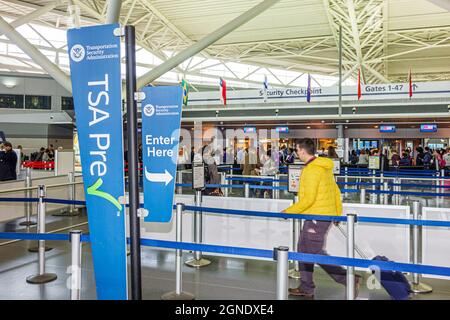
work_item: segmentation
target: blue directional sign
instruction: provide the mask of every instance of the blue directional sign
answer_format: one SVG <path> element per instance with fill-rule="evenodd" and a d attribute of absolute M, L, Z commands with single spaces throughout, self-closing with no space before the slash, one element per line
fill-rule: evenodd
<path fill-rule="evenodd" d="M 125 215 L 124 207 L 119 201 L 119 197 L 124 197 L 124 178 L 123 141 L 121 99 L 120 38 L 114 35 L 114 31 L 120 25 L 113 24 L 68 30 L 68 46 L 73 93 L 85 193 L 97 293 L 97 299 L 119 300 L 127 298 L 127 273 Z"/>
<path fill-rule="evenodd" d="M 168 86 L 164 87 L 146 87 L 142 90 L 145 94 L 145 98 L 142 102 L 142 132 L 144 183 L 144 209 L 148 211 L 143 221 L 150 222 L 170 222 L 172 215 L 173 196 L 175 189 L 175 181 L 178 155 L 179 133 L 181 120 L 182 88 L 179 86 Z"/>

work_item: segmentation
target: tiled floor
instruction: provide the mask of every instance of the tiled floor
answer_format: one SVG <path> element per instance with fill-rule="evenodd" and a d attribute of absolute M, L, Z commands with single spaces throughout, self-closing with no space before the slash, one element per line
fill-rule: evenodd
<path fill-rule="evenodd" d="M 268 261 L 218 257 L 207 257 L 212 260 L 212 264 L 199 270 L 183 266 L 183 290 L 193 293 L 197 299 L 275 299 L 276 277 L 276 266 L 274 262 Z M 28 252 L 29 241 L 23 241 L 0 247 L 0 299 L 69 299 L 69 291 L 65 283 L 69 276 L 66 272 L 70 260 L 69 251 L 69 244 L 65 242 L 47 242 L 54 249 L 47 252 L 46 271 L 58 274 L 57 281 L 42 285 L 33 285 L 26 283 L 26 277 L 37 272 L 37 254 Z M 175 257 L 173 251 L 157 250 L 149 248 L 142 248 L 142 273 L 143 299 L 160 299 L 162 294 L 174 290 L 175 286 L 175 277 L 174 268 Z M 317 267 L 315 276 L 317 288 L 316 299 L 345 299 L 345 288 L 333 282 L 321 269 Z M 90 245 L 83 245 L 82 299 L 95 299 L 95 281 L 93 275 Z M 424 281 L 434 287 L 433 293 L 413 296 L 413 299 L 450 299 L 450 281 L 427 279 Z M 85 216 L 70 218 L 50 218 L 47 231 L 87 220 Z M 359 299 L 390 299 L 383 289 L 369 290 L 364 284 L 360 293 Z M 16 230 L 18 224 L 9 224 L 8 231 Z M 296 286 L 297 282 L 291 279 L 290 286 Z M 188 258 L 191 254 L 185 253 L 184 259 Z M 86 227 L 81 228 L 87 232 Z"/>

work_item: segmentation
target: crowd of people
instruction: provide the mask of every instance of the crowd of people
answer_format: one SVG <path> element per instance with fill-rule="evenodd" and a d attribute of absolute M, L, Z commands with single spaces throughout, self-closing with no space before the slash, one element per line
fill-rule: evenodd
<path fill-rule="evenodd" d="M 420 146 L 415 149 L 415 153 L 409 147 L 402 151 L 401 155 L 394 149 L 384 148 L 381 152 L 377 149 L 372 149 L 352 150 L 349 157 L 349 162 L 354 165 L 363 166 L 367 166 L 369 162 L 369 156 L 380 156 L 383 160 L 384 170 L 389 169 L 389 167 L 409 167 L 413 166 L 422 167 L 425 169 L 436 169 L 436 163 L 440 169 L 445 168 L 450 168 L 450 147 L 443 149 L 432 149 L 428 147 L 424 148 Z"/>

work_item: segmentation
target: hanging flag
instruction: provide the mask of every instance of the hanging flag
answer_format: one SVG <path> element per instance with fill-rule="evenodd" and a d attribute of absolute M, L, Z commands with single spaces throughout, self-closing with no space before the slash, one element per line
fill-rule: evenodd
<path fill-rule="evenodd" d="M 267 95 L 268 87 L 268 82 L 267 77 L 265 74 L 263 85 L 263 94 L 264 102 L 267 102 L 268 98 L 268 93 Z"/>
<path fill-rule="evenodd" d="M 189 92 L 188 87 L 188 83 L 183 77 L 181 84 L 182 90 L 183 88 L 183 105 L 187 106 L 188 102 L 188 94 Z"/>
<path fill-rule="evenodd" d="M 361 87 L 361 69 L 358 69 L 358 80 L 357 78 L 358 84 L 358 100 L 360 100 L 362 96 Z"/>
<path fill-rule="evenodd" d="M 412 98 L 413 94 L 413 88 L 412 79 L 412 75 L 411 68 L 410 68 L 408 77 L 409 79 L 409 97 Z"/>
<path fill-rule="evenodd" d="M 306 99 L 307 97 L 307 102 L 310 103 L 311 101 L 311 77 L 309 73 L 308 75 L 308 79 L 307 90 Z"/>
<path fill-rule="evenodd" d="M 226 82 L 221 77 L 220 79 L 220 90 L 221 94 L 220 98 L 223 104 L 226 106 L 227 102 L 226 91 Z"/>

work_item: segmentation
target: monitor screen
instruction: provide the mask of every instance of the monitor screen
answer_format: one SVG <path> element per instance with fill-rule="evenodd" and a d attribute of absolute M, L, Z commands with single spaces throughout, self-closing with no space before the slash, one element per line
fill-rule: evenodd
<path fill-rule="evenodd" d="M 257 129 L 256 131 L 256 127 L 244 127 L 244 133 L 256 133 Z"/>
<path fill-rule="evenodd" d="M 379 131 L 382 133 L 395 133 L 396 131 L 396 126 L 392 125 L 382 125 L 379 127 Z"/>
<path fill-rule="evenodd" d="M 436 124 L 424 124 L 420 126 L 420 132 L 437 132 L 437 128 L 438 129 Z"/>
<path fill-rule="evenodd" d="M 280 127 L 276 127 L 276 132 L 283 133 L 289 133 L 289 127 L 285 126 L 278 126 Z"/>

